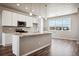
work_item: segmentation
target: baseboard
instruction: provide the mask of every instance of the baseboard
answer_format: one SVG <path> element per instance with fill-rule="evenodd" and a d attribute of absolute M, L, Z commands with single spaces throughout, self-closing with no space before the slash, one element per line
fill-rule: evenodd
<path fill-rule="evenodd" d="M 27 53 L 21 56 L 29 56 L 27 55 L 31 54 L 35 52 L 48 46 L 52 44 L 48 44 L 46 45 L 45 45 L 37 49 Z"/>

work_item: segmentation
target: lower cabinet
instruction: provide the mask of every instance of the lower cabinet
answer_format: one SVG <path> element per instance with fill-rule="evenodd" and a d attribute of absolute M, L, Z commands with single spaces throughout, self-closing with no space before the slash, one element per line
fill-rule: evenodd
<path fill-rule="evenodd" d="M 17 26 L 17 21 L 21 21 L 26 22 L 26 27 L 32 27 L 33 25 L 33 23 L 38 23 L 38 22 L 37 18 L 24 15 L 17 13 L 5 10 L 3 10 L 2 13 L 2 26 Z"/>
<path fill-rule="evenodd" d="M 5 46 L 13 44 L 12 43 L 12 35 L 7 33 L 2 33 L 2 45 Z"/>

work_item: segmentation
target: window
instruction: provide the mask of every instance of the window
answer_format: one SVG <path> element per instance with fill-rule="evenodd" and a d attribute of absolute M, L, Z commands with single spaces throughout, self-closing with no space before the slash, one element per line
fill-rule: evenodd
<path fill-rule="evenodd" d="M 68 14 L 68 16 L 64 16 L 53 18 L 48 19 L 49 29 L 50 30 L 61 30 L 66 31 L 72 29 L 70 28 L 71 26 L 71 18 Z"/>

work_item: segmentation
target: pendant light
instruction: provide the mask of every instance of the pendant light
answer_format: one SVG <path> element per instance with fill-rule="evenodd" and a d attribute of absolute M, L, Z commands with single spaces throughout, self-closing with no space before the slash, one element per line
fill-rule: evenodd
<path fill-rule="evenodd" d="M 47 4 L 45 4 L 45 14 L 46 12 L 45 16 L 45 20 L 47 20 Z"/>
<path fill-rule="evenodd" d="M 29 15 L 32 16 L 32 4 L 31 2 L 30 11 Z"/>
<path fill-rule="evenodd" d="M 32 16 L 32 12 L 30 12 L 29 15 Z"/>
<path fill-rule="evenodd" d="M 39 10 L 39 14 L 38 18 L 42 18 L 41 15 L 41 4 L 40 4 L 39 8 L 38 12 Z"/>
<path fill-rule="evenodd" d="M 41 18 L 41 16 L 38 17 Z"/>

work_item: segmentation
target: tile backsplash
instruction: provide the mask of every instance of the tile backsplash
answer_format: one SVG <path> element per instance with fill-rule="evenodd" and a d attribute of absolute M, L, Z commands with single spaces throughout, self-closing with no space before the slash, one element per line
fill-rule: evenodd
<path fill-rule="evenodd" d="M 3 26 L 2 28 L 2 32 L 8 33 L 12 33 L 17 32 L 14 30 L 18 29 L 22 29 L 26 31 L 31 32 L 31 28 L 24 27 L 20 27 L 8 26 Z"/>

